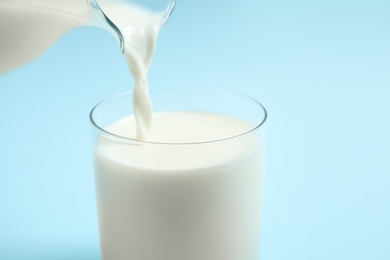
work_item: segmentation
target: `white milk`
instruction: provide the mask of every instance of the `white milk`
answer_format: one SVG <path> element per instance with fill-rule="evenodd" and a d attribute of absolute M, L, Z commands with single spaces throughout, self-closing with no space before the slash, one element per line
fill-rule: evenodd
<path fill-rule="evenodd" d="M 104 134 L 98 138 L 94 155 L 102 256 L 103 260 L 123 260 L 127 259 L 148 260 L 246 260 L 258 259 L 260 214 L 260 197 L 263 154 L 258 145 L 259 138 L 256 132 L 218 142 L 207 142 L 231 137 L 250 131 L 254 127 L 238 118 L 202 112 L 155 112 L 153 125 L 150 135 L 150 141 L 176 143 L 171 145 L 165 144 L 144 144 L 128 141 L 119 141 Z M 109 132 L 131 138 L 135 137 L 135 128 L 134 118 L 128 117 L 107 127 Z M 199 144 L 185 145 L 185 143 L 204 142 Z"/>

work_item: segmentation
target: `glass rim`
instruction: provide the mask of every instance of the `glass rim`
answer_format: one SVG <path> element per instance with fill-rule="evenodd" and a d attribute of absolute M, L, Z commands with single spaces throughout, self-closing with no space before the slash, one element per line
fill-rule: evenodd
<path fill-rule="evenodd" d="M 237 96 L 248 100 L 257 104 L 264 113 L 263 119 L 259 123 L 249 130 L 242 133 L 225 138 L 212 140 L 209 141 L 193 142 L 172 143 L 168 142 L 159 142 L 140 140 L 121 136 L 108 131 L 101 127 L 95 122 L 94 118 L 94 114 L 95 110 L 105 103 L 118 98 L 125 96 L 132 96 L 134 91 L 128 91 L 117 94 L 104 99 L 99 102 L 94 106 L 89 114 L 89 119 L 94 129 L 101 133 L 109 136 L 113 138 L 129 144 L 150 145 L 157 145 L 164 146 L 162 145 L 177 146 L 209 144 L 218 143 L 239 138 L 245 136 L 254 132 L 261 128 L 267 120 L 268 116 L 267 110 L 265 108 L 260 102 L 253 98 L 245 94 L 233 91 L 227 90 L 218 89 L 194 88 L 157 88 L 148 90 L 153 93 L 157 92 L 166 91 L 186 91 L 184 92 L 193 91 L 218 92 Z"/>

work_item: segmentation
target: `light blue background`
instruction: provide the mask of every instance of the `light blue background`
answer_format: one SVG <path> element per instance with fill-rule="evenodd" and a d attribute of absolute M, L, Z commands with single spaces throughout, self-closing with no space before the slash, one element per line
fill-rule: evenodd
<path fill-rule="evenodd" d="M 150 73 L 150 87 L 217 87 L 246 93 L 261 101 L 269 112 L 262 240 L 262 260 L 269 260 L 345 260 L 390 260 L 390 9 L 390 0 L 252 0 L 236 1 L 228 0 L 179 1 L 171 19 L 161 32 L 155 58 Z M 0 77 L 0 259 L 53 259 L 60 260 L 99 259 L 99 248 L 92 165 L 90 152 L 91 138 L 88 114 L 93 105 L 105 97 L 131 89 L 133 83 L 125 62 L 114 39 L 105 32 L 92 27 L 77 29 L 67 34 L 44 55 L 26 66 Z"/>

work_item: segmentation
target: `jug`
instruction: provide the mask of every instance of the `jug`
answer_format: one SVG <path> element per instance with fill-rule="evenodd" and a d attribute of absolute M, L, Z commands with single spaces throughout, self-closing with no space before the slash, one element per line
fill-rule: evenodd
<path fill-rule="evenodd" d="M 18 67 L 30 61 L 40 55 L 60 38 L 64 34 L 71 29 L 82 26 L 97 26 L 111 33 L 118 41 L 121 51 L 124 52 L 124 30 L 130 28 L 119 28 L 110 16 L 110 7 L 115 5 L 120 7 L 126 5 L 132 5 L 137 7 L 135 10 L 158 13 L 159 23 L 161 27 L 166 22 L 174 8 L 176 0 L 0 0 L 0 74 Z M 129 13 L 129 16 L 134 15 L 134 13 Z"/>

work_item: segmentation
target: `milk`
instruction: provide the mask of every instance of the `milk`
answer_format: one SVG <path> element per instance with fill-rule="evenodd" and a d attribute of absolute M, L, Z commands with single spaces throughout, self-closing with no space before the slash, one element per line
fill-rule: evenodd
<path fill-rule="evenodd" d="M 102 134 L 98 138 L 94 153 L 102 260 L 117 260 L 126 259 L 149 260 L 257 260 L 259 241 L 261 176 L 262 174 L 263 152 L 259 147 L 260 138 L 255 132 L 236 137 L 253 129 L 252 125 L 240 119 L 224 115 L 204 112 L 175 111 L 154 113 L 154 123 L 151 129 L 149 143 L 136 142 L 136 129 L 134 117 L 128 117 L 107 126 L 106 130 L 115 135 L 124 136 L 130 139 L 116 139 L 115 136 Z"/>

